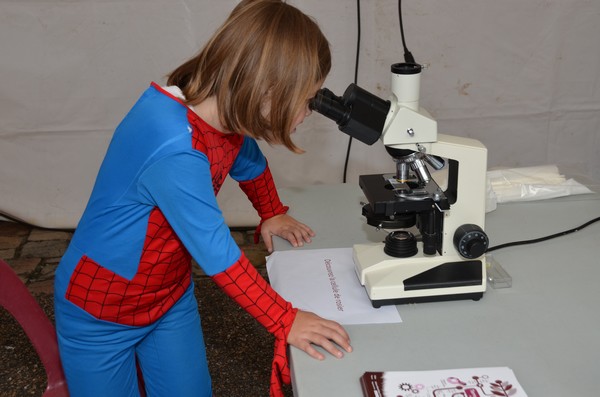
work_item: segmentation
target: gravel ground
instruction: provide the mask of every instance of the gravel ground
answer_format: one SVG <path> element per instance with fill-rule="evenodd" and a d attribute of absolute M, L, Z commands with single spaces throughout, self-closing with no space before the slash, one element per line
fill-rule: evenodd
<path fill-rule="evenodd" d="M 273 338 L 253 319 L 218 289 L 210 279 L 202 279 L 197 281 L 196 294 L 198 298 L 214 391 L 216 397 L 255 397 L 268 396 L 271 361 L 273 353 Z M 41 396 L 46 386 L 46 377 L 44 369 L 34 349 L 24 333 L 14 319 L 4 309 L 0 309 L 0 397 Z M 48 294 L 35 294 L 36 299 L 53 322 L 53 296 Z M 285 396 L 292 396 L 291 387 L 287 387 Z"/>

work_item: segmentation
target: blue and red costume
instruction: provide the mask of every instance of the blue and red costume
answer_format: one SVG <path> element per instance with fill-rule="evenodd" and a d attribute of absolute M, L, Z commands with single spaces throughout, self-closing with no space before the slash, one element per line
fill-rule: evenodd
<path fill-rule="evenodd" d="M 285 342 L 296 312 L 290 303 L 281 298 L 259 274 L 233 240 L 216 201 L 216 195 L 228 174 L 238 182 L 263 220 L 288 211 L 279 199 L 266 161 L 254 139 L 235 133 L 225 134 L 208 125 L 179 98 L 153 83 L 144 93 L 117 128 L 101 167 L 89 202 L 56 273 L 55 290 L 56 321 L 61 355 L 71 396 L 134 396 L 138 394 L 135 364 L 137 356 L 149 395 L 211 396 L 212 392 L 200 322 L 191 279 L 191 258 L 195 260 L 222 289 L 276 336 L 275 356 L 271 384 L 271 395 L 281 395 L 280 381 L 289 382 Z"/>

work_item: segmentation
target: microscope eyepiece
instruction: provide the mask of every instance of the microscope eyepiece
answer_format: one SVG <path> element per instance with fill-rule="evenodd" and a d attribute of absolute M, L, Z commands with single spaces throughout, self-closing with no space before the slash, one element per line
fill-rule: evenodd
<path fill-rule="evenodd" d="M 342 97 L 336 96 L 333 92 L 326 88 L 319 90 L 317 94 L 309 103 L 309 108 L 320 113 L 336 122 L 341 131 L 362 142 L 371 145 L 378 140 L 382 133 L 390 107 L 390 102 L 382 99 L 374 95 L 354 84 L 350 84 Z"/>
<path fill-rule="evenodd" d="M 345 125 L 350 115 L 351 110 L 345 106 L 341 97 L 336 96 L 333 92 L 326 88 L 322 88 L 317 93 L 315 97 L 310 100 L 309 104 L 309 108 L 320 113 L 334 121 L 339 125 Z"/>

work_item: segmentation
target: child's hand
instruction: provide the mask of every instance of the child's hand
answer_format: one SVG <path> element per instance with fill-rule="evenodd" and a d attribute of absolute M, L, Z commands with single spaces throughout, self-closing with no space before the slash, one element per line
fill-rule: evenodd
<path fill-rule="evenodd" d="M 285 239 L 294 247 L 298 247 L 311 242 L 311 237 L 315 236 L 314 231 L 309 227 L 286 214 L 281 214 L 268 219 L 263 222 L 261 228 L 261 234 L 266 247 L 270 254 L 273 250 L 272 236 L 275 235 Z"/>
<path fill-rule="evenodd" d="M 334 356 L 341 359 L 345 355 L 338 347 L 338 346 L 347 352 L 351 352 L 352 348 L 350 344 L 350 340 L 348 335 L 342 326 L 336 322 L 324 319 L 313 313 L 300 310 L 298 311 L 287 338 L 287 343 L 304 351 L 312 357 L 319 360 L 323 360 L 325 356 L 311 345 L 320 346 Z"/>

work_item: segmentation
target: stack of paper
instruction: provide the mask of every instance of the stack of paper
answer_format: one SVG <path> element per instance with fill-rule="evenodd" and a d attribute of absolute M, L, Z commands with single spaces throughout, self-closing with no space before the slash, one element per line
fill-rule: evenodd
<path fill-rule="evenodd" d="M 573 179 L 567 179 L 564 175 L 560 174 L 557 166 L 553 165 L 529 167 L 493 170 L 487 172 L 488 186 L 488 194 L 493 196 L 492 201 L 499 203 L 518 201 L 529 201 L 546 199 L 578 194 L 592 193 L 592 191 L 583 185 Z"/>

